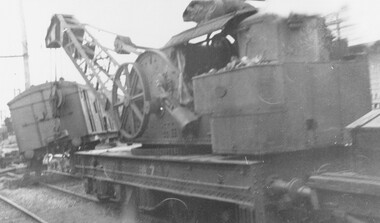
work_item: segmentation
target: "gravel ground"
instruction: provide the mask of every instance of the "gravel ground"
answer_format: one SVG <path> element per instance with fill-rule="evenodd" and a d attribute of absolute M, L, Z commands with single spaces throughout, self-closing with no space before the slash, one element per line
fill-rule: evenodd
<path fill-rule="evenodd" d="M 15 209 L 14 208 L 3 201 L 0 201 L 0 222 L 3 223 L 28 223 L 32 222 L 34 223 L 34 221 L 29 218 L 22 213 Z"/>
<path fill-rule="evenodd" d="M 0 190 L 0 194 L 7 197 L 22 206 L 36 214 L 48 222 L 61 223 L 107 223 L 109 222 L 124 223 L 135 222 L 130 220 L 129 221 L 131 215 L 120 205 L 113 203 L 109 203 L 103 204 L 91 202 L 69 195 L 58 192 L 47 188 L 34 186 L 14 189 L 4 189 Z M 0 222 L 4 222 L 8 223 L 15 222 L 27 222 L 21 213 L 10 208 L 3 208 L 4 204 L 0 203 Z M 80 189 L 78 182 L 69 181 L 65 183 L 60 183 L 61 186 L 68 188 L 76 188 L 77 192 L 84 189 Z"/>
<path fill-rule="evenodd" d="M 87 195 L 85 192 L 83 184 L 83 181 L 79 179 L 67 178 L 65 179 L 67 180 L 62 180 L 54 182 L 46 182 L 48 183 L 62 188 L 79 194 Z"/>

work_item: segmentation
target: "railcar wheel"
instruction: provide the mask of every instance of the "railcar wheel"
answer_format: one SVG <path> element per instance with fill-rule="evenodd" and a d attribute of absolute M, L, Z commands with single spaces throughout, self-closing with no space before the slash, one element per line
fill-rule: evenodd
<path fill-rule="evenodd" d="M 149 117 L 150 103 L 151 98 L 146 76 L 140 71 L 137 64 L 134 65 L 127 63 L 120 65 L 115 76 L 112 93 L 112 104 L 117 124 L 118 122 L 120 133 L 125 139 L 130 140 L 141 136 L 147 126 Z"/>

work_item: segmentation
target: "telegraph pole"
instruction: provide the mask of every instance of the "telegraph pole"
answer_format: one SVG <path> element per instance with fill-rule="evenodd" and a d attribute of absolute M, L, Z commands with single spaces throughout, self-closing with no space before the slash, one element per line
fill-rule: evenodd
<path fill-rule="evenodd" d="M 25 85 L 25 90 L 29 88 L 30 86 L 30 80 L 29 63 L 29 59 L 28 48 L 26 31 L 25 20 L 24 16 L 22 0 L 19 0 L 20 15 L 21 31 L 22 38 L 23 56 L 24 67 Z"/>
<path fill-rule="evenodd" d="M 25 86 L 25 90 L 29 88 L 30 86 L 30 78 L 29 63 L 29 59 L 28 48 L 26 31 L 25 20 L 23 11 L 23 7 L 22 0 L 19 0 L 20 23 L 21 27 L 21 34 L 22 42 L 23 54 L 21 55 L 2 55 L 1 54 L 0 59 L 7 58 L 12 58 L 23 57 L 24 69 Z"/>

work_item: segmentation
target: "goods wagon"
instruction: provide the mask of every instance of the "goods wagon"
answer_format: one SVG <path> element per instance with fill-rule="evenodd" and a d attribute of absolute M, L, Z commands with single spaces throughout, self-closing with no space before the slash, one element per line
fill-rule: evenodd
<path fill-rule="evenodd" d="M 116 129 L 112 120 L 105 114 L 104 109 L 100 107 L 98 102 L 86 86 L 71 82 L 61 80 L 56 82 L 50 82 L 34 86 L 23 92 L 8 103 L 10 110 L 16 137 L 20 153 L 27 159 L 41 160 L 48 151 L 52 153 L 61 153 L 65 151 L 71 151 L 79 148 L 84 149 L 91 149 L 101 140 L 116 134 Z"/>

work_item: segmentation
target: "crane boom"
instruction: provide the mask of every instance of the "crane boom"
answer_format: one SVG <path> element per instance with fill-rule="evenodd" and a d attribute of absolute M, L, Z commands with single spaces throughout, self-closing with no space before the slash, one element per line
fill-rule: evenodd
<path fill-rule="evenodd" d="M 85 25 L 81 24 L 77 19 L 71 15 L 56 14 L 52 18 L 45 40 L 46 48 L 63 48 L 91 90 L 103 106 L 107 109 L 111 100 L 111 91 L 114 78 L 116 71 L 120 65 L 104 46 L 103 47 L 91 33 L 86 29 Z"/>

